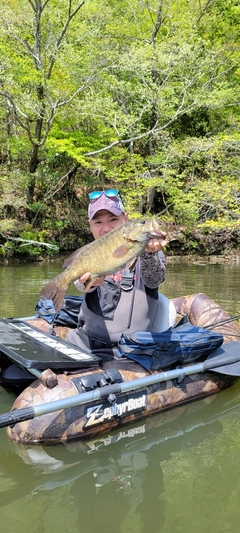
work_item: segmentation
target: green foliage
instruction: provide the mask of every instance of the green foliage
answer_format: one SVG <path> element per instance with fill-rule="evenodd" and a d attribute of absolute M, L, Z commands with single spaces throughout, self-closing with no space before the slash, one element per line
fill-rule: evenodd
<path fill-rule="evenodd" d="M 68 221 L 62 220 L 58 220 L 54 222 L 54 224 L 56 228 L 61 230 L 67 228 L 70 224 L 70 222 Z"/>
<path fill-rule="evenodd" d="M 15 248 L 14 243 L 8 241 L 3 244 L 0 244 L 0 254 L 6 258 L 10 257 L 15 252 Z"/>
<path fill-rule="evenodd" d="M 223 230 L 227 230 L 228 232 L 233 233 L 234 232 L 239 233 L 240 229 L 240 220 L 229 222 L 229 220 L 225 218 L 220 218 L 213 221 L 214 220 L 209 220 L 205 222 L 198 225 L 199 229 L 201 229 L 203 233 L 208 234 L 215 233 L 219 232 Z"/>
<path fill-rule="evenodd" d="M 6 218 L 7 219 L 0 220 L 0 232 L 7 233 L 9 231 L 11 231 L 16 224 L 18 222 L 14 219 Z"/>
<path fill-rule="evenodd" d="M 194 0 L 156 1 L 142 2 L 89 0 L 84 3 L 68 0 L 32 3 L 27 0 L 2 0 L 0 19 L 0 143 L 0 229 L 20 235 L 27 222 L 35 235 L 43 229 L 46 240 L 54 240 L 64 247 L 88 236 L 86 219 L 87 193 L 89 189 L 115 187 L 120 190 L 128 212 L 135 217 L 156 214 L 168 222 L 194 227 L 221 223 L 230 225 L 238 221 L 239 211 L 239 80 L 239 5 L 231 0 L 201 3 Z M 44 8 L 36 14 L 32 6 Z M 67 16 L 79 7 L 75 15 Z"/>

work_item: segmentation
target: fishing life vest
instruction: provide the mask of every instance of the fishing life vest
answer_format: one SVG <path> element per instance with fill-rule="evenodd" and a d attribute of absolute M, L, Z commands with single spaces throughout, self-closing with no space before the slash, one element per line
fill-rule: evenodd
<path fill-rule="evenodd" d="M 158 289 L 149 289 L 145 287 L 141 279 L 139 261 L 136 262 L 135 273 L 134 278 L 127 273 L 123 278 L 121 283 L 117 283 L 110 277 L 106 277 L 103 284 L 93 291 L 86 294 L 81 307 L 79 318 L 79 325 L 89 337 L 117 345 L 123 332 L 127 334 L 140 328 L 144 330 L 150 330 L 154 320 L 158 303 Z"/>

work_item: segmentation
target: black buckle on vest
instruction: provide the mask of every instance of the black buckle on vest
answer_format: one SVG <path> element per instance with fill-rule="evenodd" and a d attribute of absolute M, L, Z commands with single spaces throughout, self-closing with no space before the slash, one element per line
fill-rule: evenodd
<path fill-rule="evenodd" d="M 78 328 L 77 332 L 79 336 L 84 343 L 90 350 L 105 349 L 111 349 L 117 346 L 117 343 L 108 343 L 106 342 L 93 337 L 90 337 L 82 328 Z"/>
<path fill-rule="evenodd" d="M 93 350 L 110 348 L 113 346 L 107 343 L 108 342 L 101 341 L 98 339 L 93 337 L 89 337 L 90 349 Z"/>
<path fill-rule="evenodd" d="M 134 272 L 131 272 L 129 269 L 125 268 L 122 275 L 122 280 L 120 285 L 122 290 L 127 291 L 132 290 L 133 286 L 134 276 Z"/>

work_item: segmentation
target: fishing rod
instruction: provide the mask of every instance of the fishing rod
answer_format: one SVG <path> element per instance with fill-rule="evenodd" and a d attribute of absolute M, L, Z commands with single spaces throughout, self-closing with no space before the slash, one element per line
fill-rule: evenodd
<path fill-rule="evenodd" d="M 213 329 L 219 326 L 224 325 L 236 320 L 240 319 L 240 314 L 233 316 L 213 324 L 211 324 L 204 326 L 204 328 L 209 329 Z M 236 336 L 240 336 L 238 335 L 236 334 Z"/>

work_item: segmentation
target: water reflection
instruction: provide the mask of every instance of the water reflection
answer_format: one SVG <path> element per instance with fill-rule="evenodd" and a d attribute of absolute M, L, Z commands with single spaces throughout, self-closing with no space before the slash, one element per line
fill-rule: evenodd
<path fill-rule="evenodd" d="M 11 451 L 7 461 L 3 460 L 7 449 L 1 448 L 1 466 L 8 488 L 0 493 L 0 505 L 1 509 L 27 497 L 34 504 L 41 494 L 63 491 L 64 496 L 74 509 L 74 524 L 82 523 L 79 531 L 88 531 L 92 533 L 98 531 L 116 533 L 122 531 L 122 525 L 129 512 L 134 509 L 135 516 L 141 525 L 141 533 L 155 533 L 163 528 L 165 513 L 165 501 L 164 497 L 165 485 L 163 464 L 170 463 L 179 452 L 185 454 L 189 449 L 197 448 L 203 443 L 215 440 L 223 432 L 223 423 L 226 418 L 240 419 L 240 396 L 225 391 L 220 394 L 155 416 L 125 429 L 87 442 L 74 442 L 64 446 L 51 447 L 11 445 Z"/>

